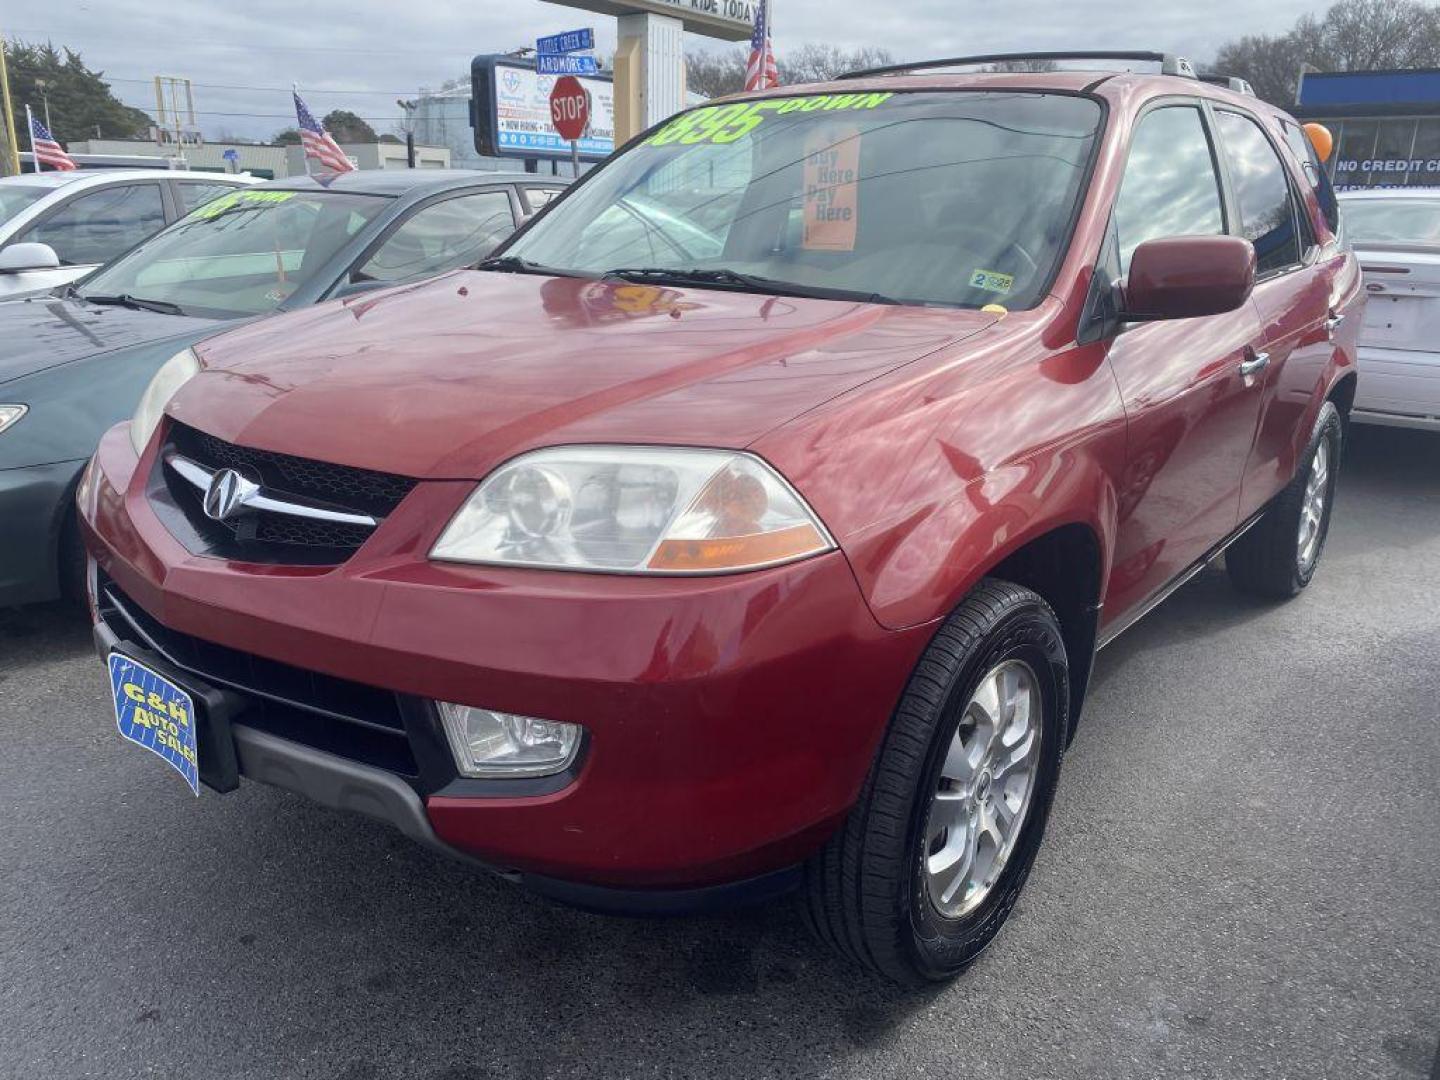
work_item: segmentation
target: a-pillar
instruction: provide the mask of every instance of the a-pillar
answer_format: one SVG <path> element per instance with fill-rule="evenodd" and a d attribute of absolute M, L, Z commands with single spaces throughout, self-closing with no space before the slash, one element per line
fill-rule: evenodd
<path fill-rule="evenodd" d="M 685 92 L 683 25 L 680 19 L 650 13 L 632 13 L 618 16 L 618 42 L 614 72 L 614 109 L 616 146 L 683 108 Z"/>

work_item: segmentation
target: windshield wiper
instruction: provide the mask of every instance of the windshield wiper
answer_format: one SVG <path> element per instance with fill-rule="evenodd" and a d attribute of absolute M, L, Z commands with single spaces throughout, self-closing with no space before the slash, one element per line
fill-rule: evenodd
<path fill-rule="evenodd" d="M 823 299 L 847 300 L 879 304 L 899 304 L 898 300 L 883 294 L 840 288 L 807 285 L 721 268 L 681 268 L 641 267 L 611 269 L 601 275 L 602 279 L 615 278 L 633 282 L 696 285 L 776 295 Z"/>
<path fill-rule="evenodd" d="M 130 294 L 102 295 L 83 293 L 76 293 L 83 299 L 94 304 L 122 306 L 136 310 L 142 310 L 171 315 L 185 315 L 184 311 L 179 305 L 166 301 L 134 297 Z"/>
<path fill-rule="evenodd" d="M 532 274 L 565 277 L 579 277 L 588 276 L 573 271 L 536 263 L 518 256 L 504 255 L 484 259 L 475 265 L 475 269 L 485 271 Z"/>

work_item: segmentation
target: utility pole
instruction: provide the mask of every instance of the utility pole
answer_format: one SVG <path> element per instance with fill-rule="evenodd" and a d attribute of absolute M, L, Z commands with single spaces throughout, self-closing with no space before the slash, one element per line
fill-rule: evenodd
<path fill-rule="evenodd" d="M 3 98 L 4 120 L 4 131 L 7 143 L 6 162 L 6 172 L 11 175 L 20 175 L 20 165 L 18 141 L 15 129 L 14 118 L 6 60 L 6 37 L 0 32 L 0 98 Z"/>
<path fill-rule="evenodd" d="M 414 131 L 414 113 L 418 105 L 417 101 L 411 100 L 397 99 L 397 104 L 403 111 L 405 115 L 404 128 L 406 141 L 407 159 L 408 167 L 413 170 L 416 166 Z"/>

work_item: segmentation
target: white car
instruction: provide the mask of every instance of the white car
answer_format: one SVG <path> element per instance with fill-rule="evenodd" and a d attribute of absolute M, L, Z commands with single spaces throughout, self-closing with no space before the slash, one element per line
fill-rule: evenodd
<path fill-rule="evenodd" d="M 105 169 L 38 173 L 0 179 L 0 301 L 36 295 L 78 279 L 225 191 L 259 182 L 251 176 L 154 169 Z"/>
<path fill-rule="evenodd" d="M 1351 418 L 1355 421 L 1440 431 L 1440 187 L 1348 191 L 1339 194 L 1344 230 L 1361 264 L 1368 296 L 1358 350 L 1358 386 Z"/>

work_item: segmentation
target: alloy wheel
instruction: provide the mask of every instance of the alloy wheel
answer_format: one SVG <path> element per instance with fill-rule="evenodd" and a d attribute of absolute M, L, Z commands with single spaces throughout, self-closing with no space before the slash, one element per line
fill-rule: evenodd
<path fill-rule="evenodd" d="M 996 665 L 983 676 L 962 714 L 945 756 L 925 824 L 923 865 L 929 897 L 939 913 L 956 919 L 976 909 L 989 895 L 1014 850 L 1024 826 L 1040 768 L 1044 708 L 1036 675 L 1026 662 L 1011 659 Z"/>

